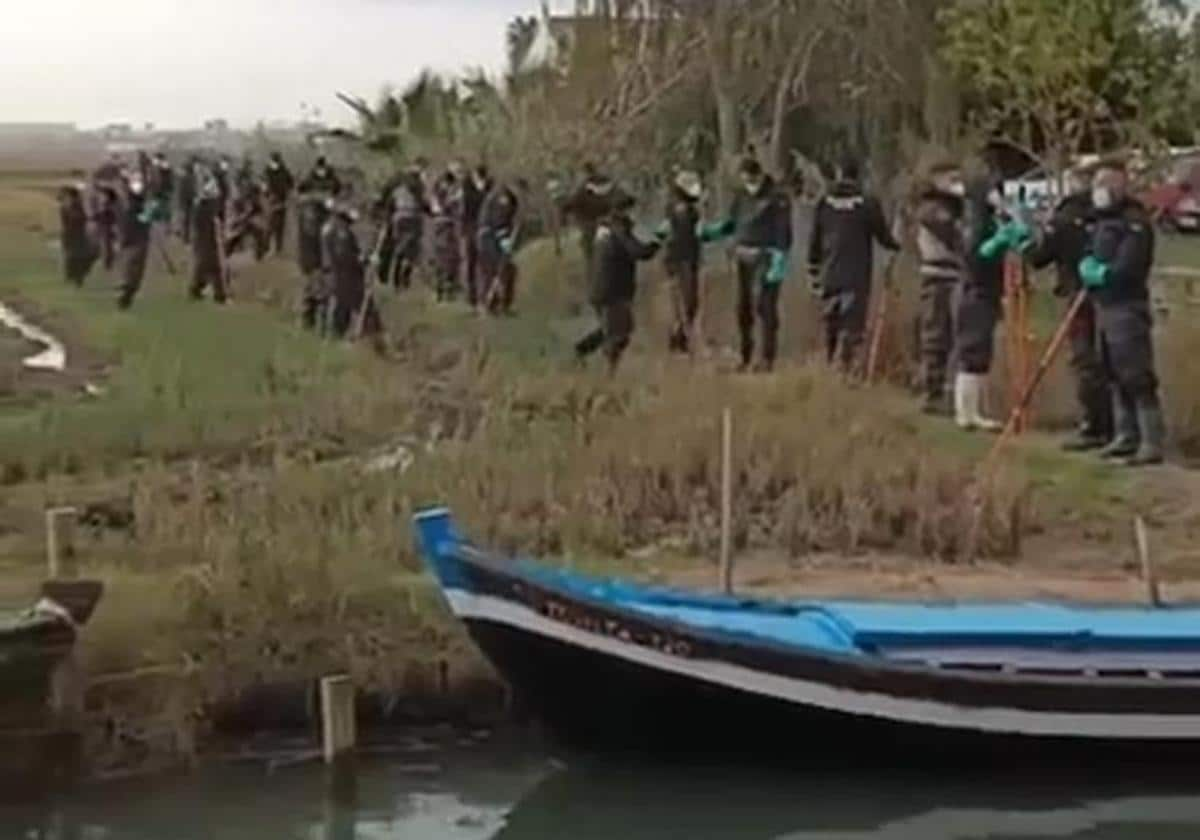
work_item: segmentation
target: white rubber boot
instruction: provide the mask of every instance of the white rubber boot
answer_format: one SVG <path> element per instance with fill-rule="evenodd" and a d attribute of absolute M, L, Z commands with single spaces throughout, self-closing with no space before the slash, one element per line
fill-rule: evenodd
<path fill-rule="evenodd" d="M 998 432 L 1002 430 L 1004 424 L 984 416 L 982 410 L 983 400 L 987 379 L 985 375 L 973 374 L 959 374 L 967 380 L 965 406 L 970 418 L 972 428 L 988 432 Z"/>
<path fill-rule="evenodd" d="M 954 395 L 955 417 L 956 424 L 962 429 L 970 431 L 975 429 L 974 416 L 970 407 L 970 398 L 971 378 L 970 374 L 959 372 L 956 377 L 954 385 Z"/>

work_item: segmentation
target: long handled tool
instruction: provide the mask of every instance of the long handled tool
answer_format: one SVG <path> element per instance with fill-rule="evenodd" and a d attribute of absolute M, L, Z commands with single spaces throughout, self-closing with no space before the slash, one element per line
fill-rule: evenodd
<path fill-rule="evenodd" d="M 1038 388 L 1067 340 L 1074 323 L 1087 299 L 1087 290 L 1081 290 L 1076 296 L 1042 355 L 1037 368 L 1024 384 L 1020 393 L 1009 414 L 1006 424 L 982 464 L 980 475 L 985 478 L 989 475 L 995 461 L 1005 446 L 1016 433 Z"/>
<path fill-rule="evenodd" d="M 894 270 L 898 257 L 894 252 L 889 258 L 884 270 L 883 286 L 881 290 L 871 331 L 866 370 L 866 381 L 869 385 L 874 382 L 886 323 L 893 286 Z"/>
<path fill-rule="evenodd" d="M 224 234 L 223 227 L 219 216 L 214 216 L 213 223 L 216 246 L 220 272 L 225 289 L 226 298 L 232 298 L 232 289 L 231 274 L 225 249 Z"/>
<path fill-rule="evenodd" d="M 1024 262 L 1020 257 L 1009 256 L 1004 263 L 1005 305 L 1007 325 L 1006 340 L 1010 386 L 1010 404 L 1018 406 L 1031 374 L 1029 323 L 1029 299 Z M 1016 420 L 1014 435 L 1026 432 L 1028 422 L 1026 405 Z"/>
<path fill-rule="evenodd" d="M 376 243 L 369 261 L 374 277 L 369 274 L 365 277 L 363 301 L 356 316 L 352 335 L 356 341 L 364 336 L 368 315 L 375 302 L 375 288 L 376 282 L 383 282 L 383 278 L 379 268 L 381 254 L 387 231 L 387 225 L 383 224 L 377 236 Z"/>

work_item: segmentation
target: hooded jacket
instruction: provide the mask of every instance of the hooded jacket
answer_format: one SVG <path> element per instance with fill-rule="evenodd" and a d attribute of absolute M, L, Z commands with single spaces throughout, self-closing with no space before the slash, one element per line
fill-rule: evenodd
<path fill-rule="evenodd" d="M 821 276 L 823 289 L 835 291 L 863 288 L 869 285 L 873 274 L 875 241 L 892 252 L 900 249 L 888 228 L 880 202 L 874 197 L 866 194 L 857 182 L 844 180 L 836 183 L 830 192 L 820 200 L 817 206 L 810 238 L 808 259 L 810 274 Z"/>

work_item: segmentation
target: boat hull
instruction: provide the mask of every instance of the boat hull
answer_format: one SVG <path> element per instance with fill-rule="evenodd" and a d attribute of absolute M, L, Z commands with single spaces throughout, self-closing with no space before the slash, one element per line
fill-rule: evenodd
<path fill-rule="evenodd" d="M 708 625 L 680 619 L 671 596 L 587 582 L 487 555 L 452 537 L 429 541 L 428 549 L 449 605 L 529 710 L 570 746 L 728 759 L 739 752 L 759 761 L 768 754 L 796 760 L 890 763 L 980 762 L 992 758 L 1004 765 L 1026 755 L 1042 762 L 1060 756 L 1075 762 L 1081 753 L 1159 764 L 1200 754 L 1200 680 L 1190 673 L 1102 673 L 1089 667 L 1053 674 L 954 667 L 897 660 L 883 653 L 842 652 L 777 641 L 732 629 L 736 623 L 719 615 L 766 609 L 762 605 L 680 596 L 708 611 Z"/>

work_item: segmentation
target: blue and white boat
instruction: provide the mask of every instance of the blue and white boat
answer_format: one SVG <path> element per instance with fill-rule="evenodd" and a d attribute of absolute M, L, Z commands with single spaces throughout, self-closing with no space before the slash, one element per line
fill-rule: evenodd
<path fill-rule="evenodd" d="M 1146 609 L 1039 603 L 768 602 L 674 591 L 593 578 L 483 551 L 459 535 L 447 509 L 430 509 L 415 517 L 419 543 L 451 609 L 527 707 L 557 735 L 575 745 L 714 753 L 779 751 L 795 757 L 866 755 L 921 762 L 989 754 L 1008 762 L 1028 749 L 1041 756 L 1082 749 L 1156 761 L 1200 753 L 1200 607 Z"/>

